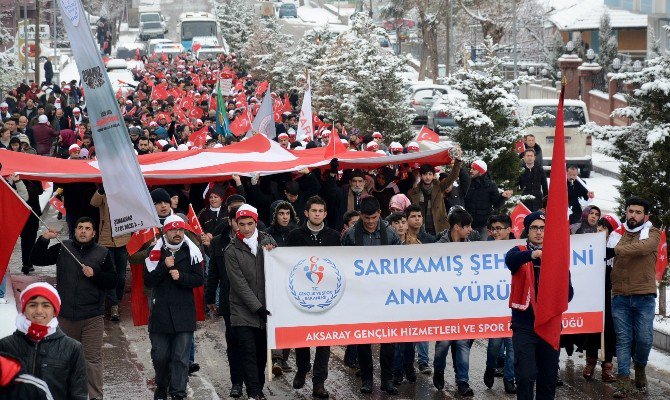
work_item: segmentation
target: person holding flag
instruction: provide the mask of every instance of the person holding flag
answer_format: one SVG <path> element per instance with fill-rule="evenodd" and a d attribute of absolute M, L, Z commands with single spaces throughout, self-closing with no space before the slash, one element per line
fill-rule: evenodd
<path fill-rule="evenodd" d="M 223 98 L 221 91 L 221 84 L 219 79 L 217 86 L 216 114 L 216 134 L 225 138 L 231 135 L 231 132 L 229 127 L 230 123 L 228 119 L 228 113 L 226 109 L 226 103 Z"/>

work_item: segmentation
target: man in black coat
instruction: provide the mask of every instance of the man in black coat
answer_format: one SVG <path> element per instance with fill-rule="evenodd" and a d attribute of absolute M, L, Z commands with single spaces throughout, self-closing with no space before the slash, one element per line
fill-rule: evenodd
<path fill-rule="evenodd" d="M 204 284 L 204 276 L 202 267 L 203 257 L 197 245 L 185 236 L 186 223 L 178 216 L 173 215 L 166 218 L 163 227 L 163 236 L 154 246 L 145 262 L 144 277 L 144 284 L 152 290 L 150 301 L 150 313 L 148 327 L 151 344 L 151 356 L 155 371 L 156 390 L 153 399 L 166 399 L 169 385 L 169 393 L 174 400 L 187 398 L 186 388 L 188 380 L 189 359 L 196 322 L 195 300 L 193 289 Z"/>
<path fill-rule="evenodd" d="M 47 85 L 51 85 L 52 84 L 52 80 L 54 75 L 53 66 L 50 60 L 48 58 L 44 65 L 43 65 L 45 77 L 45 81 Z"/>
<path fill-rule="evenodd" d="M 487 164 L 482 160 L 478 160 L 472 163 L 470 171 L 471 183 L 468 191 L 465 197 L 465 208 L 473 218 L 472 228 L 480 233 L 483 238 L 486 234 L 486 224 L 489 218 L 493 213 L 494 209 L 499 209 L 512 194 L 512 190 L 507 190 L 500 193 L 496 184 L 491 179 L 487 172 Z"/>
<path fill-rule="evenodd" d="M 307 246 L 340 246 L 340 233 L 326 226 L 325 221 L 327 214 L 326 202 L 318 196 L 312 196 L 306 202 L 304 214 L 307 219 L 306 224 L 290 232 L 286 242 L 286 247 Z M 314 368 L 312 376 L 313 386 L 313 397 L 321 399 L 329 399 L 329 394 L 324 385 L 328 372 L 328 365 L 330 350 L 330 346 L 318 346 L 315 351 Z M 295 348 L 296 362 L 298 370 L 293 381 L 293 387 L 298 390 L 304 386 L 307 372 L 311 369 L 309 348 Z"/>
<path fill-rule="evenodd" d="M 527 206 L 531 212 L 539 210 L 542 206 L 542 199 L 548 195 L 548 187 L 546 174 L 540 164 L 536 163 L 536 158 L 535 151 L 529 148 L 524 151 L 523 160 L 523 170 L 519 178 L 517 185 L 524 195 L 531 195 L 535 197 L 532 199 L 523 200 L 523 204 Z"/>
<path fill-rule="evenodd" d="M 579 169 L 573 165 L 567 168 L 568 204 L 571 212 L 570 217 L 570 224 L 575 224 L 581 221 L 580 220 L 582 215 L 582 208 L 579 199 L 587 200 L 594 197 L 594 193 L 586 188 L 585 184 L 579 177 Z"/>
<path fill-rule="evenodd" d="M 210 239 L 208 234 L 203 237 L 203 244 L 208 250 L 210 261 L 205 294 L 205 298 L 208 309 L 213 313 L 224 317 L 227 361 L 229 365 L 231 384 L 230 397 L 237 398 L 242 396 L 243 381 L 242 362 L 238 341 L 231 324 L 230 305 L 229 295 L 230 291 L 230 282 L 227 275 L 224 251 L 238 230 L 235 215 L 239 207 L 234 207 L 229 213 L 229 224 L 221 234 Z M 216 296 L 218 288 L 218 299 Z"/>
<path fill-rule="evenodd" d="M 525 154 L 525 150 L 532 149 L 535 153 L 536 159 L 535 157 L 535 162 L 538 166 L 542 167 L 543 163 L 543 154 L 540 145 L 536 143 L 536 137 L 532 134 L 528 134 L 524 136 L 524 152 L 520 154 L 520 158 L 523 158 Z"/>
<path fill-rule="evenodd" d="M 58 232 L 49 228 L 36 242 L 31 255 L 31 260 L 34 265 L 43 266 L 56 264 L 58 294 L 62 300 L 62 304 L 58 320 L 61 328 L 66 335 L 80 342 L 85 350 L 89 397 L 93 399 L 103 399 L 102 339 L 104 331 L 104 300 L 107 291 L 116 287 L 117 279 L 112 258 L 106 248 L 94 242 L 97 226 L 91 218 L 83 217 L 77 221 L 73 240 L 66 240 L 48 248 L 50 240 L 56 238 Z"/>

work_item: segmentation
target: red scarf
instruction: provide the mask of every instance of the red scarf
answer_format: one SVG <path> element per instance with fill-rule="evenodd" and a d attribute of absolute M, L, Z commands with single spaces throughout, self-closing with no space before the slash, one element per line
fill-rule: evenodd
<path fill-rule="evenodd" d="M 524 311 L 528 309 L 530 304 L 531 305 L 535 306 L 536 295 L 535 290 L 535 278 L 533 262 L 527 262 L 521 266 L 519 270 L 514 274 L 512 275 L 511 292 L 509 300 L 509 307 L 516 310 Z M 528 247 L 521 245 L 516 247 L 521 251 L 526 251 Z"/>

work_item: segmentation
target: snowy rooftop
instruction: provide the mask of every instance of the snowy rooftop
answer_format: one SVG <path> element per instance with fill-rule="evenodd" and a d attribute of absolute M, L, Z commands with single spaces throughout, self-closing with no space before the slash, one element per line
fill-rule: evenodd
<path fill-rule="evenodd" d="M 609 11 L 612 28 L 646 28 L 648 24 L 648 19 L 647 15 L 634 13 L 626 10 L 614 9 L 610 9 L 604 5 L 603 0 L 579 0 L 581 1 L 568 0 L 559 5 L 558 2 L 547 0 L 538 0 L 538 2 L 543 3 L 550 9 L 553 7 L 556 11 L 552 12 L 548 17 L 549 21 L 555 25 L 560 31 L 573 31 L 594 30 L 599 28 L 601 16 L 607 11 Z"/>

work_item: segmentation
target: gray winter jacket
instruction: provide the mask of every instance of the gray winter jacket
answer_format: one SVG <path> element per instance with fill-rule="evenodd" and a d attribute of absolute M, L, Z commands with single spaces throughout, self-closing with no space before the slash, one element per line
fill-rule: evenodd
<path fill-rule="evenodd" d="M 254 255 L 249 248 L 238 236 L 234 237 L 230 244 L 226 247 L 224 256 L 227 274 L 230 282 L 230 310 L 232 326 L 246 326 L 258 328 L 265 328 L 265 324 L 256 312 L 266 306 L 263 246 L 270 244 L 276 246 L 276 243 L 272 237 L 264 232 L 258 231 L 258 253 Z"/>

